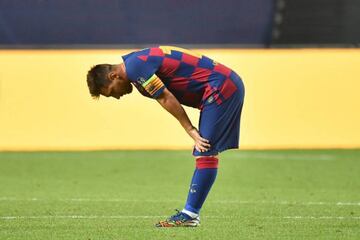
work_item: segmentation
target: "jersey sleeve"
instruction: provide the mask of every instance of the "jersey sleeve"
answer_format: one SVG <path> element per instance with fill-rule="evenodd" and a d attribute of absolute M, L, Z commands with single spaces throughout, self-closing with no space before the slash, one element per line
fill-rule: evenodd
<path fill-rule="evenodd" d="M 138 86 L 140 86 L 149 94 L 151 98 L 158 98 L 160 94 L 165 90 L 165 86 L 161 80 L 157 77 L 156 72 L 161 65 L 157 62 L 149 60 L 145 61 L 138 56 L 131 56 L 125 59 L 125 64 L 127 76 L 130 81 L 134 83 Z"/>

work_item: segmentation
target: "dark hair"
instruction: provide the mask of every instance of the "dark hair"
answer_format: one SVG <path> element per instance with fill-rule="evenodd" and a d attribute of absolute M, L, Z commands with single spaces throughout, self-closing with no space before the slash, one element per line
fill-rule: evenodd
<path fill-rule="evenodd" d="M 100 95 L 100 91 L 101 87 L 106 86 L 109 81 L 107 78 L 108 74 L 112 69 L 112 65 L 108 64 L 99 64 L 94 66 L 88 71 L 87 78 L 87 83 L 90 93 L 93 98 L 98 98 Z"/>

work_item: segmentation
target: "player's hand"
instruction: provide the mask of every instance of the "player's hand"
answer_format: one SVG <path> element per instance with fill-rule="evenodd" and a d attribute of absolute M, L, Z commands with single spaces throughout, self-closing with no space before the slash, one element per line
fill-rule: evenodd
<path fill-rule="evenodd" d="M 188 133 L 193 139 L 195 143 L 195 149 L 200 152 L 205 152 L 209 150 L 210 148 L 209 140 L 205 139 L 206 138 L 201 137 L 198 131 L 194 126 L 193 128 L 188 131 Z"/>

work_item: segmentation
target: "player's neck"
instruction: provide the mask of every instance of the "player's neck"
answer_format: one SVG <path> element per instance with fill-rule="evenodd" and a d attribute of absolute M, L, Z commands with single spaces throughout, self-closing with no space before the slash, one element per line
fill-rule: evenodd
<path fill-rule="evenodd" d="M 115 65 L 115 70 L 118 75 L 123 79 L 128 79 L 127 76 L 125 67 L 124 63 L 120 63 L 122 64 Z"/>

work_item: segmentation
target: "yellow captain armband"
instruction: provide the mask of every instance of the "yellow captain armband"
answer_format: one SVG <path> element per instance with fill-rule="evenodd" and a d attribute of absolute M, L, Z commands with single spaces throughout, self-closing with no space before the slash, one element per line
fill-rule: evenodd
<path fill-rule="evenodd" d="M 148 79 L 148 80 L 143 83 L 142 82 L 142 87 L 152 96 L 157 95 L 157 92 L 164 87 L 164 85 L 162 81 L 161 81 L 155 74 Z"/>

